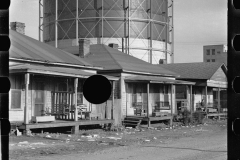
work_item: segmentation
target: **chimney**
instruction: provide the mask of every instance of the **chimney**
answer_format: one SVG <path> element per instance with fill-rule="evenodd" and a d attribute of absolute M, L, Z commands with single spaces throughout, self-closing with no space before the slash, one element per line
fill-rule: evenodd
<path fill-rule="evenodd" d="M 13 30 L 20 33 L 25 35 L 25 23 L 15 22 L 10 22 L 10 26 L 11 30 Z"/>
<path fill-rule="evenodd" d="M 115 49 L 118 49 L 118 44 L 113 43 L 109 43 L 109 45 L 108 46 Z"/>
<path fill-rule="evenodd" d="M 159 59 L 159 64 L 166 64 L 166 59 Z"/>
<path fill-rule="evenodd" d="M 79 39 L 79 55 L 82 59 L 83 58 L 90 52 L 90 40 L 84 39 Z"/>

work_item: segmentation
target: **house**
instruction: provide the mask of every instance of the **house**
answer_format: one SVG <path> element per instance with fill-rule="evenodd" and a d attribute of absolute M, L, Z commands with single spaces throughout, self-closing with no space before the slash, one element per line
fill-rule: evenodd
<path fill-rule="evenodd" d="M 170 71 L 167 69 L 154 65 L 148 63 L 132 56 L 119 51 L 115 48 L 100 44 L 92 45 L 88 46 L 90 48 L 85 50 L 80 48 L 84 48 L 81 46 L 87 46 L 83 44 L 85 43 L 79 43 L 79 49 L 77 45 L 63 49 L 67 52 L 80 56 L 89 61 L 93 64 L 103 67 L 103 70 L 98 70 L 97 73 L 105 75 L 119 77 L 119 81 L 117 83 L 116 90 L 115 92 L 119 95 L 118 98 L 120 100 L 121 114 L 120 121 L 129 116 L 142 116 L 146 117 L 150 120 L 158 120 L 162 118 L 156 116 L 156 114 L 160 114 L 160 112 L 171 114 L 175 114 L 175 93 L 174 89 L 176 85 L 192 85 L 196 83 L 192 82 L 182 81 L 175 78 L 179 76 L 176 72 Z M 115 45 L 111 45 L 112 47 L 117 46 Z"/>
<path fill-rule="evenodd" d="M 227 108 L 227 68 L 224 63 L 215 62 L 215 63 L 200 62 L 198 63 L 187 63 L 163 64 L 157 65 L 161 67 L 177 73 L 181 76 L 176 79 L 181 80 L 195 82 L 195 84 L 192 89 L 192 110 L 196 111 L 195 110 L 200 107 L 208 108 L 207 112 L 220 112 L 218 113 L 226 112 Z M 191 91 L 184 86 L 180 86 L 176 88 L 176 104 L 180 107 L 182 102 L 186 101 L 186 97 L 184 97 L 185 93 Z"/>
<path fill-rule="evenodd" d="M 114 119 L 110 116 L 106 117 L 106 110 L 105 105 L 101 105 L 100 107 L 94 106 L 85 99 L 82 93 L 83 84 L 86 79 L 92 75 L 96 75 L 97 71 L 102 69 L 102 67 L 94 66 L 86 60 L 84 60 L 69 53 L 65 52 L 14 31 L 10 30 L 9 35 L 11 42 L 9 61 L 10 66 L 9 69 L 9 76 L 11 83 L 11 87 L 9 99 L 9 119 L 11 123 L 21 123 L 20 129 L 26 130 L 34 128 L 40 128 L 66 126 L 73 126 L 73 130 L 77 133 L 79 125 L 97 124 L 112 123 Z M 83 120 L 79 120 L 77 110 L 79 105 L 84 106 L 85 110 L 85 119 L 88 115 L 89 121 Z M 46 124 L 36 124 L 37 121 L 44 117 L 44 118 L 55 117 L 50 120 L 60 120 L 48 125 Z M 110 76 L 105 76 L 110 80 L 113 87 L 115 82 L 118 78 Z M 91 121 L 91 117 L 96 119 L 95 121 Z"/>

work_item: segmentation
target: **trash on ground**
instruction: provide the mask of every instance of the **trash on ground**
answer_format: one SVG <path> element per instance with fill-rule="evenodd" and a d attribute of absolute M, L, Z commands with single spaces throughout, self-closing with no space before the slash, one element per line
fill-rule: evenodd
<path fill-rule="evenodd" d="M 46 135 L 46 138 L 51 138 L 51 136 L 50 135 Z"/>
<path fill-rule="evenodd" d="M 24 144 L 29 144 L 28 141 L 24 141 L 22 142 L 17 143 L 21 145 Z"/>
<path fill-rule="evenodd" d="M 150 142 L 150 140 L 145 140 L 146 142 Z"/>
<path fill-rule="evenodd" d="M 105 138 L 117 140 L 119 139 L 123 139 L 119 137 L 107 137 Z"/>

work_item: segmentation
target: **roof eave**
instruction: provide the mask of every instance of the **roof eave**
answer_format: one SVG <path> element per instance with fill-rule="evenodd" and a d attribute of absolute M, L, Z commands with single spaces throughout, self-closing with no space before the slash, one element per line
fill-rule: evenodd
<path fill-rule="evenodd" d="M 70 64 L 66 63 L 54 62 L 49 62 L 38 60 L 27 59 L 17 58 L 9 57 L 9 60 L 17 62 L 27 62 L 40 64 L 44 64 L 58 66 L 73 67 L 73 68 L 86 69 L 102 70 L 104 68 L 100 67 L 88 66 L 84 65 Z"/>

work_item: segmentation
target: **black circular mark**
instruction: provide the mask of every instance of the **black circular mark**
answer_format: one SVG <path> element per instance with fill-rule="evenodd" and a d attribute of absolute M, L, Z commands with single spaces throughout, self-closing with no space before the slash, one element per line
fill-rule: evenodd
<path fill-rule="evenodd" d="M 235 77 L 232 83 L 232 87 L 235 93 L 240 93 L 240 77 L 238 76 L 236 77 Z"/>
<path fill-rule="evenodd" d="M 0 10 L 8 10 L 10 5 L 10 0 L 2 0 L 0 4 Z"/>
<path fill-rule="evenodd" d="M 240 51 L 240 35 L 235 35 L 235 37 L 233 39 L 233 47 L 235 51 Z"/>
<path fill-rule="evenodd" d="M 0 40 L 1 44 L 0 47 L 0 51 L 8 51 L 10 47 L 10 40 L 8 36 L 0 36 Z"/>
<path fill-rule="evenodd" d="M 232 123 L 232 131 L 233 131 L 235 135 L 240 136 L 240 126 L 239 128 L 240 124 L 240 118 L 236 118 Z"/>
<path fill-rule="evenodd" d="M 0 93 L 8 93 L 10 89 L 10 82 L 8 78 L 9 77 L 0 77 Z"/>
<path fill-rule="evenodd" d="M 235 9 L 240 9 L 240 1 L 238 0 L 233 0 L 233 5 Z"/>
<path fill-rule="evenodd" d="M 111 94 L 111 84 L 107 78 L 101 75 L 93 75 L 85 80 L 83 87 L 83 94 L 87 101 L 94 104 L 99 104 L 103 103 L 108 100 Z"/>
<path fill-rule="evenodd" d="M 8 135 L 9 135 L 11 126 L 10 127 L 10 123 L 8 119 L 0 119 L 0 125 L 1 129 L 0 127 L 1 131 L 1 135 L 5 136 Z"/>

